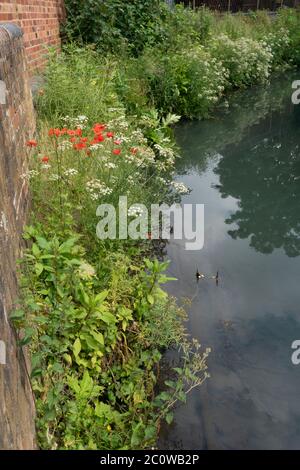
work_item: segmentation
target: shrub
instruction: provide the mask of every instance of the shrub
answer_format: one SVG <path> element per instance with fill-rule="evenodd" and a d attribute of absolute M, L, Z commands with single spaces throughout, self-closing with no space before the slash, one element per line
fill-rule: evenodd
<path fill-rule="evenodd" d="M 57 55 L 56 51 L 50 51 L 48 66 L 45 72 L 45 85 L 39 92 L 36 98 L 36 102 L 40 117 L 48 120 L 57 124 L 59 118 L 67 116 L 75 117 L 79 115 L 85 115 L 92 121 L 96 122 L 100 116 L 105 120 L 110 117 L 107 111 L 110 107 L 116 108 L 121 105 L 118 101 L 114 88 L 113 81 L 116 69 L 116 61 L 111 57 L 105 57 L 92 49 L 92 47 L 80 48 L 75 45 L 69 45 L 64 47 L 63 53 Z"/>
<path fill-rule="evenodd" d="M 173 112 L 175 111 L 181 115 L 192 118 L 207 116 L 224 89 L 225 73 L 224 69 L 201 45 L 178 52 L 167 54 L 149 48 L 139 59 L 132 62 L 128 69 L 128 76 L 138 76 L 145 84 L 149 103 L 155 107 L 162 113 Z"/>
<path fill-rule="evenodd" d="M 268 80 L 270 73 L 273 56 L 270 47 L 259 42 L 248 38 L 241 38 L 234 41 L 226 35 L 222 35 L 211 42 L 211 52 L 214 57 L 223 64 L 228 71 L 228 87 L 233 87 L 235 88 L 249 86 L 256 83 L 263 83 Z"/>
<path fill-rule="evenodd" d="M 99 50 L 106 51 L 115 51 L 127 45 L 134 54 L 139 53 L 149 41 L 158 41 L 161 35 L 160 26 L 161 18 L 164 14 L 166 7 L 160 0 L 133 0 L 126 2 L 122 0 L 66 0 L 67 20 L 64 30 L 68 38 L 78 40 L 83 44 L 92 43 L 96 45 Z"/>

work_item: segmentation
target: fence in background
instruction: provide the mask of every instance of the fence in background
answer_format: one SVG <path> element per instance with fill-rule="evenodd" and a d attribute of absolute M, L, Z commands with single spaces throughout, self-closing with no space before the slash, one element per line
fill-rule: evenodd
<path fill-rule="evenodd" d="M 268 9 L 266 10 L 275 11 L 281 7 L 295 7 L 300 4 L 300 0 L 176 0 L 173 2 L 168 0 L 168 3 L 179 4 L 181 3 L 192 8 L 197 8 L 202 6 L 206 6 L 211 9 L 220 11 L 224 12 L 225 11 L 236 12 L 241 11 L 245 12 L 251 10 Z"/>

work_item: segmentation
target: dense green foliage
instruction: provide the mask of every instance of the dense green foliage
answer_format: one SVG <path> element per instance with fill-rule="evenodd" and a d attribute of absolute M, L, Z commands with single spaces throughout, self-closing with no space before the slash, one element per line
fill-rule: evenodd
<path fill-rule="evenodd" d="M 100 203 L 109 203 L 118 208 L 119 196 L 128 196 L 128 220 L 134 222 L 135 214 L 129 210 L 137 202 L 149 208 L 150 204 L 178 200 L 182 187 L 172 185 L 172 174 L 176 155 L 169 125 L 179 120 L 177 116 L 169 115 L 162 119 L 153 109 L 138 117 L 127 115 L 115 91 L 113 79 L 116 73 L 116 60 L 111 58 L 99 63 L 99 55 L 91 49 L 81 49 L 71 46 L 65 53 L 51 58 L 46 74 L 45 88 L 39 91 L 36 104 L 39 112 L 39 139 L 28 142 L 30 169 L 22 177 L 30 181 L 32 196 L 31 226 L 27 228 L 25 235 L 28 245 L 22 264 L 21 295 L 19 306 L 11 317 L 19 331 L 21 346 L 29 345 L 32 355 L 32 385 L 36 395 L 38 432 L 40 447 L 50 449 L 107 449 L 142 448 L 154 444 L 161 421 L 172 422 L 172 406 L 179 400 L 184 401 L 188 390 L 201 384 L 207 377 L 205 360 L 209 351 L 201 351 L 197 342 L 190 343 L 183 326 L 184 314 L 159 286 L 171 279 L 162 273 L 168 265 L 155 260 L 155 254 L 161 255 L 162 242 L 151 241 L 151 232 L 148 240 L 123 240 L 97 239 L 96 232 L 98 220 L 96 209 Z M 172 347 L 181 350 L 177 369 L 170 371 L 169 381 L 159 377 L 158 366 L 163 350 Z M 157 389 L 158 377 L 163 384 Z"/>
<path fill-rule="evenodd" d="M 160 0 L 132 0 L 128 2 L 121 0 L 68 0 L 65 2 L 66 6 L 68 20 L 64 29 L 67 37 L 79 40 L 82 44 L 95 43 L 97 47 L 103 51 L 116 51 L 124 47 L 128 46 L 133 53 L 137 54 L 144 48 L 145 44 L 158 41 L 161 37 L 160 27 L 161 17 L 163 10 Z"/>
<path fill-rule="evenodd" d="M 81 38 L 81 43 L 93 43 L 101 56 L 104 51 L 117 54 L 115 57 L 118 62 L 117 91 L 128 111 L 132 114 L 153 106 L 162 114 L 173 112 L 191 118 L 207 117 L 224 90 L 233 89 L 267 82 L 272 71 L 298 65 L 300 56 L 300 11 L 292 9 L 281 9 L 275 18 L 262 11 L 235 15 L 214 13 L 204 8 L 193 10 L 181 6 L 171 9 L 163 2 L 151 1 L 120 2 L 111 0 L 107 2 L 96 0 L 90 3 L 100 9 L 107 8 L 107 16 L 97 16 L 87 6 L 81 10 L 78 0 L 71 0 L 69 4 L 73 11 L 76 3 L 80 14 L 71 16 L 66 26 L 69 37 L 76 41 Z M 104 24 L 96 28 L 98 36 L 94 38 L 85 31 L 96 21 Z M 118 30 L 116 38 L 108 32 Z"/>

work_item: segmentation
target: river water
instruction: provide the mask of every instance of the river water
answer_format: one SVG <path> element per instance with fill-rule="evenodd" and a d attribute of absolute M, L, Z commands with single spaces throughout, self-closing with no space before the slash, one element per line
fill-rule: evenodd
<path fill-rule="evenodd" d="M 205 235 L 204 248 L 199 251 L 185 251 L 184 241 L 172 240 L 168 247 L 168 257 L 171 261 L 169 272 L 178 279 L 169 286 L 169 291 L 179 299 L 186 297 L 194 299 L 188 310 L 187 330 L 204 346 L 213 348 L 207 363 L 212 377 L 201 387 L 190 394 L 186 403 L 176 408 L 174 423 L 162 432 L 159 447 L 167 449 L 300 449 L 300 367 L 291 363 L 291 343 L 300 337 L 300 107 L 291 103 L 292 81 L 300 76 L 289 74 L 273 81 L 270 86 L 254 88 L 233 94 L 220 108 L 211 120 L 183 123 L 175 131 L 182 158 L 179 162 L 177 179 L 191 188 L 191 193 L 183 197 L 182 203 L 197 203 L 205 205 Z M 197 268 L 206 278 L 196 283 L 195 273 Z M 210 278 L 219 271 L 219 284 Z"/>

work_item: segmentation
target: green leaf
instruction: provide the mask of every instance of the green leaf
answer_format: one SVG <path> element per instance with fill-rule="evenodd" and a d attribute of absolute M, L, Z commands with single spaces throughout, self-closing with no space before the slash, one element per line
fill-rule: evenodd
<path fill-rule="evenodd" d="M 156 426 L 152 425 L 148 425 L 145 429 L 144 435 L 145 433 L 145 439 L 148 440 L 146 441 L 155 439 L 157 434 L 157 430 Z"/>
<path fill-rule="evenodd" d="M 25 316 L 25 312 L 23 310 L 19 309 L 17 310 L 16 310 L 10 314 L 10 319 L 14 321 L 15 320 L 20 320 L 24 318 Z"/>
<path fill-rule="evenodd" d="M 147 297 L 147 299 L 150 305 L 153 305 L 154 303 L 154 297 L 152 295 L 148 294 Z"/>
<path fill-rule="evenodd" d="M 37 276 L 40 276 L 44 269 L 44 268 L 43 264 L 39 263 L 36 263 L 35 266 L 35 271 Z"/>
<path fill-rule="evenodd" d="M 141 422 L 139 422 L 133 429 L 133 431 L 131 439 L 131 446 L 133 449 L 138 448 L 144 438 L 144 424 Z"/>
<path fill-rule="evenodd" d="M 116 319 L 114 315 L 107 311 L 102 311 L 98 313 L 100 314 L 96 317 L 102 320 L 102 321 L 109 325 L 111 324 L 115 324 L 116 323 Z"/>
<path fill-rule="evenodd" d="M 102 345 L 104 345 L 104 338 L 102 333 L 94 331 L 95 330 L 91 330 L 90 333 L 94 338 L 97 341 Z"/>
<path fill-rule="evenodd" d="M 30 373 L 31 378 L 34 378 L 38 376 L 42 375 L 43 371 L 43 370 L 39 368 L 36 368 L 32 370 L 31 375 Z"/>
<path fill-rule="evenodd" d="M 78 356 L 81 350 L 81 342 L 79 338 L 77 338 L 74 343 L 73 346 L 73 352 L 75 356 L 75 357 L 79 357 Z"/>
<path fill-rule="evenodd" d="M 40 251 L 39 247 L 34 243 L 33 243 L 32 247 L 32 251 L 33 255 L 37 258 L 39 257 L 41 252 Z"/>
<path fill-rule="evenodd" d="M 172 412 L 169 412 L 165 417 L 165 419 L 167 423 L 168 424 L 170 425 L 172 423 L 174 416 Z"/>
<path fill-rule="evenodd" d="M 37 236 L 36 239 L 37 242 L 39 246 L 42 250 L 46 250 L 47 249 L 48 251 L 50 246 L 47 240 L 45 238 Z"/>
<path fill-rule="evenodd" d="M 102 303 L 106 298 L 108 294 L 108 290 L 106 290 L 100 293 L 95 296 L 95 301 L 96 301 L 98 305 Z"/>
<path fill-rule="evenodd" d="M 24 346 L 28 344 L 31 341 L 34 330 L 30 329 L 27 329 L 26 328 L 24 337 L 19 341 L 20 346 Z"/>

